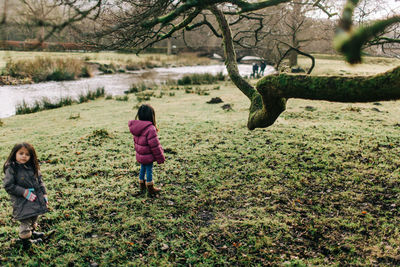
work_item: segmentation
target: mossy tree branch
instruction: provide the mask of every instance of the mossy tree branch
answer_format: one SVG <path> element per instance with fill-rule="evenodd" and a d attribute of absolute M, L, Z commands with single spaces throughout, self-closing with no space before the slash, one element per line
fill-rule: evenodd
<path fill-rule="evenodd" d="M 342 53 L 345 57 L 346 61 L 352 64 L 356 64 L 361 62 L 361 55 L 362 47 L 371 40 L 377 36 L 385 31 L 384 30 L 396 23 L 400 23 L 400 16 L 395 16 L 382 20 L 378 20 L 374 22 L 369 25 L 360 27 L 354 29 L 352 19 L 355 7 L 359 4 L 359 0 L 348 0 L 343 10 L 341 19 L 339 23 L 336 35 L 334 39 L 334 46 L 336 50 Z"/>
<path fill-rule="evenodd" d="M 390 71 L 373 76 L 356 76 L 352 77 L 334 76 L 323 76 L 293 75 L 283 74 L 266 76 L 258 82 L 256 87 L 263 100 L 264 110 L 268 110 L 279 111 L 276 106 L 284 108 L 283 104 L 289 98 L 297 98 L 315 100 L 322 100 L 338 102 L 372 102 L 379 101 L 396 100 L 400 99 L 400 66 Z M 277 118 L 279 114 L 275 113 L 268 117 L 272 120 L 267 123 L 274 124 L 273 118 Z M 261 127 L 255 124 L 254 127 Z"/>

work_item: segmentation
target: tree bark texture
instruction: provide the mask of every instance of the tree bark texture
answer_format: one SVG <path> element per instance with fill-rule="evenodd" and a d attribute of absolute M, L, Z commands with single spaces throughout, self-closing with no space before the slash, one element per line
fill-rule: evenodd
<path fill-rule="evenodd" d="M 317 76 L 284 74 L 267 76 L 257 83 L 257 90 L 263 97 L 264 102 L 268 101 L 270 97 L 285 98 L 298 98 L 314 100 L 322 100 L 338 102 L 347 102 L 351 103 L 358 102 L 368 102 L 394 100 L 400 99 L 400 66 L 390 71 L 372 76 Z"/>
<path fill-rule="evenodd" d="M 379 101 L 396 100 L 400 99 L 400 66 L 385 73 L 372 76 L 356 76 L 352 77 L 334 76 L 320 76 L 298 75 L 283 74 L 266 76 L 258 82 L 256 88 L 262 97 L 263 105 L 263 110 L 254 112 L 254 121 L 248 121 L 249 129 L 268 127 L 273 124 L 278 117 L 285 109 L 285 104 L 288 98 L 297 98 L 315 100 L 322 100 L 338 102 L 372 102 Z"/>

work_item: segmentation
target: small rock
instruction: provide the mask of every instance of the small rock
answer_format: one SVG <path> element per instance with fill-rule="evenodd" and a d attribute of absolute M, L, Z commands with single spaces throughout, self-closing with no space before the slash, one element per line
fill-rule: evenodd
<path fill-rule="evenodd" d="M 223 102 L 221 98 L 217 97 L 216 97 L 214 98 L 213 98 L 209 101 L 206 103 L 211 104 L 222 103 Z"/>
<path fill-rule="evenodd" d="M 306 106 L 305 109 L 307 111 L 311 111 L 312 112 L 316 110 L 316 108 L 312 106 Z"/>
<path fill-rule="evenodd" d="M 161 250 L 165 251 L 169 249 L 169 246 L 166 244 L 162 244 Z"/>
<path fill-rule="evenodd" d="M 231 105 L 230 104 L 226 104 L 221 107 L 223 110 L 229 111 L 232 111 L 233 110 Z"/>

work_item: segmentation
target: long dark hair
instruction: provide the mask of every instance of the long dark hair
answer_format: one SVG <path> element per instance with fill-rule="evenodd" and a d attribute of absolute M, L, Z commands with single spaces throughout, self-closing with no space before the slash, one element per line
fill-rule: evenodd
<path fill-rule="evenodd" d="M 137 113 L 136 118 L 137 119 L 145 121 L 150 121 L 156 128 L 158 130 L 156 123 L 155 113 L 154 108 L 147 104 L 144 104 L 140 106 Z"/>
<path fill-rule="evenodd" d="M 36 152 L 34 148 L 31 144 L 24 142 L 14 145 L 14 146 L 11 152 L 3 166 L 3 172 L 5 173 L 6 169 L 11 166 L 15 166 L 16 162 L 16 153 L 23 147 L 27 149 L 30 155 L 30 158 L 26 165 L 31 166 L 34 170 L 35 176 L 38 177 L 38 174 L 40 169 L 38 160 Z"/>

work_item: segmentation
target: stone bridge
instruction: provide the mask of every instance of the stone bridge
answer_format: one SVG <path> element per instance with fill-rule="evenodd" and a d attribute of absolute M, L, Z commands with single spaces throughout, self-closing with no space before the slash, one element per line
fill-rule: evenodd
<path fill-rule="evenodd" d="M 216 56 L 217 55 L 222 58 L 220 59 L 224 61 L 224 54 L 223 47 L 213 46 L 204 46 L 200 47 L 193 48 L 183 47 L 177 47 L 173 48 L 173 52 L 175 53 L 186 52 L 195 52 L 199 55 L 202 56 L 206 56 L 211 58 Z M 236 52 L 236 58 L 237 62 L 240 62 L 243 58 L 247 56 L 260 57 L 260 55 L 256 53 L 258 51 L 255 49 L 251 49 L 239 48 L 235 50 Z"/>

